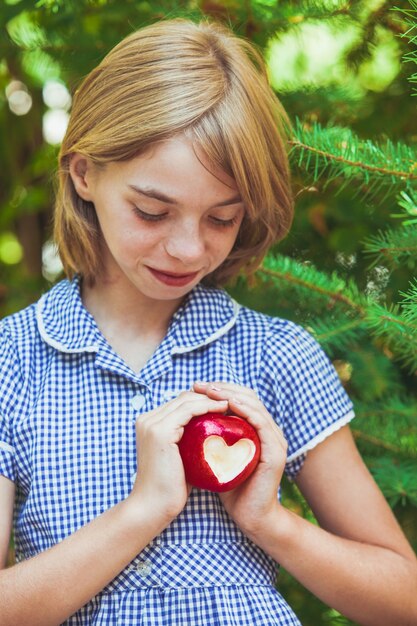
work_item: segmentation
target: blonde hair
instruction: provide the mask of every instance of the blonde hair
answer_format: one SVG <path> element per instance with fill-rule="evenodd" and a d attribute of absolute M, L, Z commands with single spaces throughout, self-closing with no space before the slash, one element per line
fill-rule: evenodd
<path fill-rule="evenodd" d="M 271 244 L 286 236 L 292 220 L 293 206 L 287 156 L 287 134 L 290 125 L 283 109 L 268 83 L 266 69 L 261 55 L 250 42 L 238 37 L 220 24 L 204 21 L 196 23 L 181 18 L 159 22 L 141 29 L 122 40 L 84 80 L 75 94 L 69 124 L 59 155 L 59 181 L 55 211 L 54 234 L 66 273 L 71 278 L 76 272 L 91 283 L 101 268 L 100 252 L 101 235 L 93 204 L 81 199 L 76 192 L 69 174 L 69 157 L 76 152 L 88 156 L 98 167 L 112 161 L 128 160 L 138 155 L 153 143 L 184 132 L 194 140 L 211 162 L 234 178 L 245 205 L 245 215 L 235 245 L 228 258 L 206 280 L 207 284 L 223 285 L 243 268 L 249 273 L 257 269 Z"/>

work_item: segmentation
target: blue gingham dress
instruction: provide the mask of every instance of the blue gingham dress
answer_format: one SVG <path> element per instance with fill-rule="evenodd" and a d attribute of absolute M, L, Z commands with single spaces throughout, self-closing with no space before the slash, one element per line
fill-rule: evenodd
<path fill-rule="evenodd" d="M 107 343 L 81 301 L 78 279 L 60 282 L 31 307 L 3 320 L 0 326 L 0 473 L 15 482 L 17 493 L 14 527 L 17 560 L 27 559 L 57 543 L 130 494 L 136 470 L 135 421 L 140 414 L 164 403 L 190 387 L 195 380 L 235 382 L 253 388 L 283 430 L 289 445 L 286 473 L 293 477 L 301 466 L 306 452 L 353 417 L 351 404 L 326 356 L 309 334 L 295 324 L 241 307 L 224 291 L 199 286 L 192 291 L 172 319 L 167 335 L 140 373 L 134 373 Z M 133 626 L 299 626 L 299 621 L 275 587 L 277 564 L 245 536 L 228 516 L 216 494 L 194 489 L 183 512 L 118 574 L 102 591 L 64 623 L 70 626 L 92 625 Z"/>

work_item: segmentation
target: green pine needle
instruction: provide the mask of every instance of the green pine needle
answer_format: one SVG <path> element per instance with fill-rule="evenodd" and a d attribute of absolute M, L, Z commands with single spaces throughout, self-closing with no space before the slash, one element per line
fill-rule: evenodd
<path fill-rule="evenodd" d="M 399 206 L 403 208 L 406 214 L 410 216 L 411 219 L 404 220 L 403 224 L 407 226 L 410 225 L 417 224 L 417 192 L 413 189 L 409 189 L 409 190 L 401 192 L 398 202 Z M 399 217 L 404 218 L 404 214 L 395 214 L 395 217 Z"/>
<path fill-rule="evenodd" d="M 392 353 L 392 357 L 414 371 L 417 367 L 417 316 L 415 312 L 415 291 L 413 287 L 405 301 L 405 310 L 398 304 L 384 306 L 371 297 L 364 296 L 353 281 L 342 279 L 335 271 L 330 274 L 320 271 L 310 264 L 302 263 L 288 257 L 269 254 L 257 274 L 263 281 L 272 283 L 280 294 L 292 293 L 292 297 L 297 299 L 297 305 L 309 311 L 314 304 L 317 312 L 321 308 L 329 313 L 333 312 L 339 321 L 335 323 L 333 335 L 329 323 L 313 322 L 313 329 L 323 336 L 323 344 L 330 344 L 335 348 L 346 348 L 349 344 L 349 339 L 356 341 L 359 333 L 366 329 L 381 344 L 382 348 Z M 351 337 L 342 338 L 342 327 Z"/>
<path fill-rule="evenodd" d="M 350 309 L 362 316 L 365 312 L 364 306 L 367 300 L 360 293 L 354 281 L 346 281 L 335 272 L 329 274 L 320 271 L 310 264 L 300 262 L 285 256 L 269 254 L 257 274 L 263 281 L 272 281 L 280 290 L 282 286 L 298 291 L 302 295 L 309 295 L 311 308 L 311 298 L 315 297 L 325 303 L 326 306 L 331 308 L 337 305 L 341 306 L 345 309 Z"/>
<path fill-rule="evenodd" d="M 417 259 L 417 224 L 411 225 L 407 228 L 397 229 L 388 228 L 364 240 L 365 253 L 375 255 L 374 265 L 387 262 L 396 266 L 398 266 L 401 262 L 410 258 Z"/>
<path fill-rule="evenodd" d="M 383 341 L 386 349 L 390 350 L 398 361 L 401 362 L 412 371 L 415 371 L 417 367 L 417 319 L 414 318 L 410 319 L 410 314 L 405 314 L 399 305 L 392 305 L 388 307 L 384 307 L 374 302 L 369 308 L 367 312 L 367 323 L 369 328 L 375 336 L 380 337 Z"/>
<path fill-rule="evenodd" d="M 361 318 L 357 318 L 351 319 L 348 315 L 342 316 L 333 315 L 329 318 L 324 315 L 313 320 L 309 320 L 308 325 L 308 329 L 322 346 L 330 357 L 337 356 L 341 351 L 351 349 L 354 344 L 366 337 L 367 331 L 365 321 Z"/>
<path fill-rule="evenodd" d="M 388 139 L 378 144 L 368 140 L 361 139 L 348 128 L 334 127 L 323 127 L 317 123 L 307 124 L 297 119 L 294 128 L 294 135 L 290 142 L 291 149 L 290 156 L 294 164 L 308 172 L 315 183 L 325 176 L 325 186 L 335 179 L 340 178 L 347 183 L 359 180 L 361 184 L 368 188 L 364 191 L 369 195 L 378 193 L 382 186 L 397 190 L 399 185 L 417 181 L 416 160 L 415 150 L 411 147 L 399 142 L 395 144 Z"/>
<path fill-rule="evenodd" d="M 403 315 L 404 320 L 413 326 L 417 326 L 417 279 L 414 277 L 414 282 L 410 283 L 410 289 L 406 292 L 401 292 L 401 296 L 403 297 L 402 305 Z"/>
<path fill-rule="evenodd" d="M 375 478 L 392 507 L 400 504 L 404 506 L 409 503 L 417 507 L 417 462 L 414 460 L 408 460 L 396 461 L 390 458 L 384 457 L 371 465 L 371 470 Z"/>

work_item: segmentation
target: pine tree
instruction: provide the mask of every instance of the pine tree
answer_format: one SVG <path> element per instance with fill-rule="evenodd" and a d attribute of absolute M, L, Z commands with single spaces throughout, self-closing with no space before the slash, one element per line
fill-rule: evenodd
<path fill-rule="evenodd" d="M 369 268 L 374 268 L 373 281 L 368 277 L 365 284 L 334 271 L 330 272 L 317 269 L 309 261 L 301 262 L 292 256 L 270 252 L 258 274 L 258 281 L 264 282 L 270 292 L 268 299 L 289 303 L 283 308 L 286 313 L 293 307 L 293 318 L 307 326 L 333 360 L 341 378 L 354 401 L 357 418 L 353 424 L 354 433 L 376 478 L 393 507 L 399 504 L 417 506 L 417 281 L 415 275 L 417 256 L 417 153 L 415 145 L 387 139 L 380 142 L 361 138 L 349 128 L 329 127 L 296 119 L 291 142 L 291 160 L 307 187 L 337 187 L 337 194 L 343 191 L 372 203 L 388 199 L 395 211 L 396 223 L 366 238 L 362 243 Z M 400 11 L 407 28 L 402 36 L 412 45 L 417 41 L 417 2 L 410 0 L 411 8 Z M 406 274 L 407 288 L 398 292 L 395 288 L 396 273 Z M 405 62 L 417 63 L 417 52 L 413 48 L 404 57 Z M 417 72 L 408 77 L 411 83 L 417 82 Z"/>
<path fill-rule="evenodd" d="M 318 340 L 332 360 L 354 404 L 356 417 L 352 424 L 353 433 L 369 467 L 413 544 L 417 548 L 416 524 L 417 520 L 417 282 L 416 278 L 417 250 L 417 152 L 414 134 L 410 141 L 396 140 L 386 134 L 379 139 L 356 132 L 350 127 L 330 123 L 325 125 L 308 115 L 295 117 L 290 146 L 291 162 L 300 194 L 318 195 L 318 227 L 330 234 L 323 224 L 324 206 L 334 194 L 351 206 L 357 203 L 365 214 L 380 211 L 381 224 L 374 233 L 365 233 L 358 246 L 347 246 L 334 253 L 335 263 L 320 263 L 320 254 L 316 255 L 317 263 L 312 263 L 308 250 L 300 253 L 294 236 L 289 245 L 279 246 L 268 255 L 256 278 L 255 296 L 241 285 L 236 294 L 246 295 L 249 303 L 275 315 L 289 317 L 305 326 Z M 407 51 L 403 56 L 403 64 L 408 68 L 417 62 L 417 2 L 410 0 L 410 6 L 397 10 L 392 17 Z M 349 620 L 310 601 L 306 612 L 304 600 L 296 607 L 306 623 L 350 624 Z M 290 503 L 308 517 L 310 513 L 294 486 L 288 485 L 285 493 Z M 297 585 L 290 579 L 287 591 L 297 605 Z M 417 82 L 417 72 L 407 76 L 411 85 Z M 301 203 L 301 212 L 309 205 Z M 355 224 L 351 234 L 355 238 Z"/>

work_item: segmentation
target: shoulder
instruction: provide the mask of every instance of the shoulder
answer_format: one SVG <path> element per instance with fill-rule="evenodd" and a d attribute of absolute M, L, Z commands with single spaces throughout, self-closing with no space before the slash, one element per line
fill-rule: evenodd
<path fill-rule="evenodd" d="M 15 314 L 9 316 L 0 321 L 0 409 L 1 417 L 4 418 L 12 413 L 18 398 L 25 395 L 25 381 L 29 376 L 33 351 L 32 347 L 34 343 L 36 335 L 35 304 Z"/>
<path fill-rule="evenodd" d="M 313 417 L 325 407 L 329 414 L 343 415 L 351 411 L 352 406 L 330 359 L 316 339 L 305 329 L 292 321 L 270 316 L 242 307 L 239 315 L 242 328 L 249 329 L 244 332 L 257 334 L 257 341 L 252 341 L 252 346 L 258 346 L 258 350 L 252 349 L 248 341 L 249 349 L 246 353 L 247 358 L 257 362 L 257 386 L 267 404 L 277 406 L 278 396 L 282 401 L 282 410 L 288 416 L 293 415 L 296 408 L 300 415 L 306 415 L 308 406 Z"/>
<path fill-rule="evenodd" d="M 41 329 L 42 325 L 41 314 L 42 308 L 48 309 L 51 313 L 51 305 L 64 304 L 59 302 L 60 294 L 67 289 L 68 281 L 61 281 L 42 296 L 38 301 L 19 311 L 4 318 L 0 322 L 0 369 L 4 378 L 10 368 L 13 372 L 19 370 L 22 375 L 29 372 L 39 360 L 39 356 L 48 348 L 43 339 Z"/>
<path fill-rule="evenodd" d="M 304 387 L 307 379 L 317 379 L 330 378 L 336 383 L 338 378 L 329 358 L 319 343 L 309 331 L 293 321 L 259 312 L 245 306 L 240 306 L 235 323 L 224 338 L 238 355 L 239 360 L 247 364 L 244 366 L 252 372 L 256 372 L 256 384 L 273 389 L 279 386 L 281 395 L 286 388 L 291 395 L 295 388 Z"/>
<path fill-rule="evenodd" d="M 52 316 L 55 310 L 64 305 L 64 301 L 70 285 L 69 281 L 63 280 L 54 286 L 40 297 L 38 301 L 19 311 L 4 318 L 0 322 L 0 341 L 12 344 L 17 351 L 21 348 L 26 350 L 40 339 L 40 335 L 39 328 L 42 311 Z"/>
<path fill-rule="evenodd" d="M 16 313 L 10 315 L 4 318 L 0 322 L 0 340 L 3 345 L 9 345 L 14 344 L 17 346 L 21 344 L 32 343 L 35 334 L 36 322 L 36 304 L 32 304 L 26 308 Z"/>
<path fill-rule="evenodd" d="M 24 357 L 25 353 L 30 352 L 37 336 L 36 311 L 36 305 L 34 304 L 14 314 L 8 316 L 0 321 L 0 367 L 3 372 L 12 366 L 12 362 L 16 368 L 18 362 Z"/>
<path fill-rule="evenodd" d="M 266 359 L 274 358 L 286 363 L 292 360 L 296 360 L 310 358 L 323 353 L 321 346 L 307 330 L 298 324 L 287 319 L 271 316 L 257 311 L 241 305 L 235 331 L 251 337 L 256 337 L 262 342 L 263 354 Z"/>
<path fill-rule="evenodd" d="M 0 413 L 3 417 L 12 415 L 17 407 L 21 408 L 30 404 L 36 396 L 43 383 L 46 372 L 55 353 L 51 345 L 46 342 L 42 330 L 43 326 L 42 311 L 46 314 L 53 316 L 60 302 L 63 309 L 68 306 L 62 298 L 62 294 L 68 291 L 68 281 L 62 281 L 44 294 L 38 301 L 19 311 L 4 318 L 0 322 Z"/>

